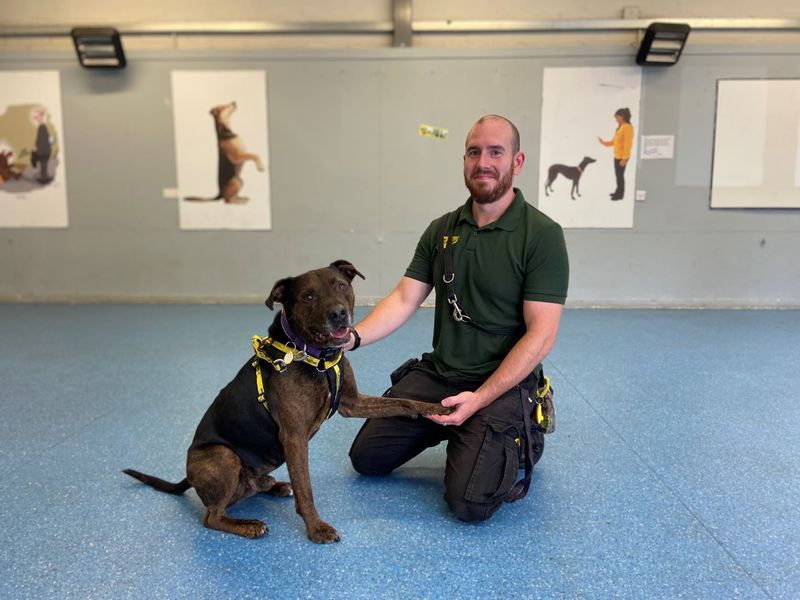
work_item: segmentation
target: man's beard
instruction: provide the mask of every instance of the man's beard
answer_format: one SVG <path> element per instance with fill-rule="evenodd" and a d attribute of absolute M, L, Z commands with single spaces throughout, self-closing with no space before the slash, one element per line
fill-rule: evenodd
<path fill-rule="evenodd" d="M 474 202 L 483 205 L 492 203 L 496 201 L 506 194 L 512 186 L 513 182 L 513 169 L 509 169 L 503 176 L 496 180 L 495 186 L 488 190 L 483 187 L 478 187 L 472 182 L 471 177 L 486 173 L 497 177 L 497 172 L 493 170 L 484 170 L 474 169 L 470 176 L 465 175 L 464 180 Z"/>

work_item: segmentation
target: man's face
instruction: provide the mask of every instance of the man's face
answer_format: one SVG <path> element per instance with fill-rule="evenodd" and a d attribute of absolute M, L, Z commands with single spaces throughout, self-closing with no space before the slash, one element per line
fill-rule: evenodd
<path fill-rule="evenodd" d="M 474 202 L 481 204 L 489 204 L 498 200 L 512 187 L 514 175 L 520 173 L 525 156 L 520 152 L 514 156 L 512 146 L 512 132 L 508 123 L 499 119 L 492 119 L 476 125 L 471 129 L 467 139 L 464 160 L 464 180 Z"/>

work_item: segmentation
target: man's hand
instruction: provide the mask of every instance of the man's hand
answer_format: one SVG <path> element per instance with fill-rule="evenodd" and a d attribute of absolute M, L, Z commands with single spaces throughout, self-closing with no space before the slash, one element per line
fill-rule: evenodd
<path fill-rule="evenodd" d="M 342 348 L 342 350 L 347 352 L 352 350 L 355 344 L 355 339 L 356 339 L 354 334 L 352 330 L 351 332 L 347 342 Z"/>
<path fill-rule="evenodd" d="M 620 166 L 625 167 L 628 161 L 627 159 L 624 159 L 620 160 Z"/>
<path fill-rule="evenodd" d="M 442 400 L 441 404 L 446 407 L 450 407 L 454 409 L 452 413 L 448 415 L 428 415 L 425 417 L 442 425 L 453 426 L 458 426 L 462 424 L 485 405 L 477 394 L 473 392 L 466 391 L 454 396 L 449 397 Z"/>

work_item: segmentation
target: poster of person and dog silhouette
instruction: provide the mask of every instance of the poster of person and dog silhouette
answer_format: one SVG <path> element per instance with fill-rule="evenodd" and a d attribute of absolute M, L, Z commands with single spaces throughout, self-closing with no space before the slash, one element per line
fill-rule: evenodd
<path fill-rule="evenodd" d="M 633 224 L 636 166 L 635 159 L 641 89 L 641 70 L 637 67 L 605 67 L 601 68 L 544 68 L 540 163 L 540 182 L 538 208 L 566 228 L 631 228 Z"/>
<path fill-rule="evenodd" d="M 265 71 L 172 71 L 172 99 L 175 133 L 179 219 L 181 229 L 210 230 L 270 230 L 271 217 L 267 114 L 267 87 Z"/>
<path fill-rule="evenodd" d="M 37 71 L 15 72 L 0 72 L 0 228 L 64 228 L 68 226 L 64 141 L 61 108 L 59 71 Z"/>

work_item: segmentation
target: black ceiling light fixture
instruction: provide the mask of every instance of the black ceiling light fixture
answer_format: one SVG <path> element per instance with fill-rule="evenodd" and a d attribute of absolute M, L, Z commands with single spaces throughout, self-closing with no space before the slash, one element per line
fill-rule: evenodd
<path fill-rule="evenodd" d="M 71 30 L 71 34 L 80 63 L 85 68 L 117 69 L 125 67 L 127 63 L 123 49 L 119 32 L 115 29 L 110 27 L 76 27 Z"/>
<path fill-rule="evenodd" d="M 680 56 L 690 32 L 691 28 L 688 24 L 655 22 L 649 25 L 644 34 L 635 62 L 640 65 L 652 65 L 667 66 L 675 64 Z"/>

